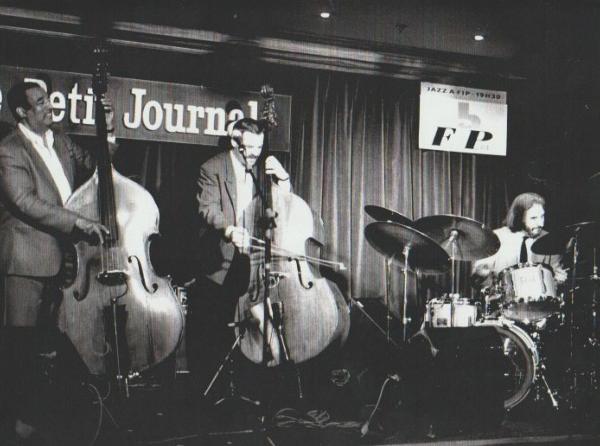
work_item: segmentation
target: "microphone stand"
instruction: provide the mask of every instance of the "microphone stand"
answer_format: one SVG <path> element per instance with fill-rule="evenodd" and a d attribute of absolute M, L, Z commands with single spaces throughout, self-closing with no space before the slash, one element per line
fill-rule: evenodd
<path fill-rule="evenodd" d="M 234 374 L 233 354 L 240 345 L 245 335 L 248 324 L 247 320 L 239 322 L 235 322 L 227 324 L 229 328 L 238 328 L 239 330 L 238 334 L 230 349 L 220 364 L 204 392 L 203 395 L 206 398 L 210 392 L 218 378 L 221 374 L 226 366 L 228 367 L 229 381 L 228 390 L 220 399 L 216 401 L 214 405 L 217 406 L 229 400 L 239 400 L 256 406 L 260 406 L 260 402 L 238 393 L 235 381 Z"/>
<path fill-rule="evenodd" d="M 264 285 L 263 298 L 263 319 L 264 323 L 263 334 L 263 341 L 262 364 L 265 368 L 268 367 L 269 357 L 269 352 L 268 327 L 267 322 L 271 322 L 271 327 L 277 338 L 280 348 L 280 358 L 273 358 L 276 364 L 280 364 L 285 363 L 293 366 L 297 384 L 298 396 L 299 400 L 303 400 L 303 393 L 301 379 L 297 365 L 291 360 L 283 331 L 283 305 L 273 306 L 270 300 L 270 286 L 278 280 L 278 277 L 273 278 L 272 269 L 272 251 L 273 229 L 277 227 L 276 222 L 277 214 L 272 207 L 272 200 L 270 189 L 270 184 L 264 186 L 269 190 L 265 190 L 261 185 L 253 171 L 248 166 L 245 150 L 241 147 L 240 150 L 245 162 L 246 172 L 250 174 L 256 189 L 258 195 L 261 199 L 262 207 L 262 216 L 259 222 L 264 229 L 264 277 L 263 281 Z M 263 152 L 263 159 L 267 158 L 269 152 Z"/>

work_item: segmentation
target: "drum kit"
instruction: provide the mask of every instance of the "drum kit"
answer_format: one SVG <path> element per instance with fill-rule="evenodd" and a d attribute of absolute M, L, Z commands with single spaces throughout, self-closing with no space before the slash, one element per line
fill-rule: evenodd
<path fill-rule="evenodd" d="M 563 264 L 568 265 L 569 276 L 564 285 L 557 285 L 551 268 L 544 264 L 518 264 L 486 279 L 487 284 L 470 297 L 462 294 L 458 282 L 458 261 L 472 262 L 494 255 L 501 245 L 494 232 L 481 223 L 469 218 L 452 215 L 436 215 L 424 217 L 414 221 L 392 210 L 373 205 L 365 207 L 365 212 L 375 220 L 364 228 L 365 236 L 370 245 L 385 257 L 385 302 L 389 315 L 392 290 L 390 284 L 391 264 L 399 264 L 404 274 L 404 295 L 406 295 L 407 274 L 409 270 L 418 272 L 417 277 L 431 273 L 449 273 L 451 281 L 448 292 L 430 299 L 425 304 L 424 314 L 407 314 L 407 299 L 403 299 L 402 318 L 404 343 L 410 339 L 406 328 L 411 320 L 423 319 L 422 329 L 437 330 L 442 333 L 444 328 L 494 327 L 500 338 L 506 366 L 505 372 L 504 407 L 507 411 L 515 408 L 533 394 L 533 401 L 549 401 L 555 409 L 564 408 L 575 410 L 582 393 L 600 393 L 600 385 L 596 376 L 600 358 L 600 340 L 598 336 L 598 301 L 600 278 L 596 261 L 596 252 L 600 247 L 600 226 L 594 222 L 577 223 L 546 234 L 536 240 L 531 249 L 535 254 L 563 256 Z"/>

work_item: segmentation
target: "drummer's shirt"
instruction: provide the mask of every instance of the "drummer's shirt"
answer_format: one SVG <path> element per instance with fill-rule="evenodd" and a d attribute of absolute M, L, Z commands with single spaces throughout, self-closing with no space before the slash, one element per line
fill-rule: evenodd
<path fill-rule="evenodd" d="M 477 261 L 474 266 L 475 267 L 481 264 L 488 264 L 493 273 L 497 274 L 506 269 L 520 263 L 520 254 L 522 242 L 526 233 L 523 231 L 512 232 L 507 226 L 494 230 L 500 242 L 500 247 L 496 254 L 490 257 Z M 529 263 L 542 263 L 550 266 L 554 269 L 560 265 L 560 256 L 556 255 L 544 255 L 533 253 L 531 247 L 538 238 L 526 238 L 526 244 Z M 543 230 L 540 236 L 546 234 Z"/>

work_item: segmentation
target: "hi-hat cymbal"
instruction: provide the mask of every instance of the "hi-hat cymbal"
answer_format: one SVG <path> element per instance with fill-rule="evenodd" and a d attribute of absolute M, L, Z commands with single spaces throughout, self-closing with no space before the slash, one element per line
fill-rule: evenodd
<path fill-rule="evenodd" d="M 408 255 L 408 262 L 411 269 L 417 269 L 423 272 L 443 272 L 449 269 L 449 258 L 445 251 L 433 240 L 426 235 L 412 228 L 398 223 L 390 222 L 375 222 L 366 226 L 365 231 L 365 236 L 373 248 L 388 258 L 392 258 L 397 262 L 403 262 L 405 248 L 409 248 Z"/>
<path fill-rule="evenodd" d="M 568 225 L 563 228 L 551 232 L 544 235 L 534 242 L 532 246 L 532 251 L 538 254 L 547 255 L 563 254 L 567 251 L 569 243 L 577 235 L 579 250 L 583 247 L 600 247 L 600 225 L 594 221 L 586 221 Z"/>
<path fill-rule="evenodd" d="M 450 256 L 454 255 L 454 260 L 465 260 L 472 261 L 491 256 L 497 252 L 500 246 L 500 241 L 494 232 L 478 221 L 464 217 L 452 215 L 436 215 L 421 218 L 415 221 L 415 227 L 426 234 L 438 243 Z M 453 243 L 455 248 L 453 254 Z"/>
<path fill-rule="evenodd" d="M 384 221 L 393 222 L 412 227 L 415 224 L 412 220 L 397 212 L 380 206 L 372 205 L 368 205 L 364 207 L 365 212 L 374 219 L 378 221 Z"/>

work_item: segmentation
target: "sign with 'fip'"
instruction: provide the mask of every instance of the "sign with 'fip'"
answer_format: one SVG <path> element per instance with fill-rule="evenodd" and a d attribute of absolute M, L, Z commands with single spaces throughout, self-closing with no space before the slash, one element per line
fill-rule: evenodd
<path fill-rule="evenodd" d="M 490 155 L 506 156 L 507 138 L 507 94 L 503 91 L 487 90 L 433 83 L 421 82 L 420 99 L 419 148 L 424 149 Z"/>

